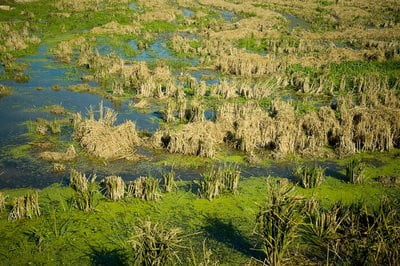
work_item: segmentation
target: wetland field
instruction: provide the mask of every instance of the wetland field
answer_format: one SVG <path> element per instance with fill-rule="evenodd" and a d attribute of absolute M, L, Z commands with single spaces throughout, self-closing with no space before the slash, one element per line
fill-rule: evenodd
<path fill-rule="evenodd" d="M 400 4 L 397 0 L 53 0 L 0 0 L 0 265 L 335 265 L 400 265 Z"/>

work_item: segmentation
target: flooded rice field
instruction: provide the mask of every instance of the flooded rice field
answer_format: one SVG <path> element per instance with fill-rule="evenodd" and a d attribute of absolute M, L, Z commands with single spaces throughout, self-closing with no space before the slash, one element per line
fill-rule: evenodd
<path fill-rule="evenodd" d="M 7 265 L 47 264 L 74 265 L 318 265 L 398 265 L 400 245 L 400 12 L 391 1 L 338 1 L 284 0 L 280 1 L 180 0 L 165 1 L 65 0 L 9 0 L 0 4 L 0 261 Z"/>

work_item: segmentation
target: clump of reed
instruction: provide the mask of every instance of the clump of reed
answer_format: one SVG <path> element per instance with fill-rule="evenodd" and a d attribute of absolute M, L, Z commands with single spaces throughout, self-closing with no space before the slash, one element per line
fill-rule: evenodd
<path fill-rule="evenodd" d="M 286 70 L 287 66 L 285 61 L 275 59 L 272 55 L 263 56 L 255 54 L 245 53 L 234 55 L 229 55 L 225 54 L 218 57 L 215 61 L 215 65 L 217 70 L 234 75 L 248 77 L 259 77 L 259 76 L 275 74 Z"/>
<path fill-rule="evenodd" d="M 53 163 L 52 166 L 52 172 L 55 173 L 60 173 L 65 172 L 67 168 L 66 165 L 59 163 Z"/>
<path fill-rule="evenodd" d="M 163 112 L 163 117 L 165 122 L 169 123 L 174 121 L 175 119 L 175 103 L 169 100 L 167 103 L 165 110 Z"/>
<path fill-rule="evenodd" d="M 39 119 L 36 119 L 33 125 L 36 127 L 36 133 L 38 133 L 41 135 L 45 135 L 49 132 L 52 134 L 57 134 L 61 133 L 61 128 L 62 124 L 66 122 L 65 120 L 59 120 L 55 119 L 51 121 L 50 121 L 43 119 L 37 118 Z M 47 109 L 52 110 L 51 106 Z"/>
<path fill-rule="evenodd" d="M 89 0 L 77 1 L 78 0 L 69 1 L 63 0 L 58 2 L 54 3 L 54 7 L 58 10 L 63 11 L 69 10 L 74 11 L 97 11 L 98 9 L 98 1 L 94 0 Z"/>
<path fill-rule="evenodd" d="M 173 265 L 181 262 L 179 255 L 179 251 L 182 247 L 183 238 L 181 233 L 181 229 L 177 228 L 173 228 L 169 230 L 165 228 L 159 223 L 153 223 L 150 221 L 139 221 L 139 224 L 134 226 L 132 234 L 128 241 L 132 249 L 133 263 L 135 265 Z"/>
<path fill-rule="evenodd" d="M 5 204 L 6 204 L 7 195 L 6 197 L 1 191 L 0 193 L 0 212 L 4 211 L 6 206 Z"/>
<path fill-rule="evenodd" d="M 140 177 L 135 180 L 128 183 L 127 195 L 131 197 L 137 198 L 148 201 L 153 200 L 158 200 L 162 197 L 159 193 L 159 180 L 156 179 L 152 177 Z"/>
<path fill-rule="evenodd" d="M 79 66 L 86 67 L 91 72 L 91 76 L 104 88 L 112 88 L 115 95 L 120 96 L 126 93 L 130 93 L 137 97 L 153 97 L 157 98 L 170 97 L 175 97 L 177 98 L 184 97 L 185 93 L 180 87 L 176 85 L 172 77 L 171 72 L 168 66 L 158 66 L 151 71 L 145 62 L 127 62 L 119 57 L 114 53 L 104 56 L 100 55 L 99 52 L 89 45 L 82 45 L 77 63 Z"/>
<path fill-rule="evenodd" d="M 202 175 L 202 178 L 197 183 L 199 187 L 198 191 L 201 198 L 205 198 L 211 200 L 217 197 L 222 193 L 230 193 L 237 194 L 240 177 L 240 171 L 237 165 L 225 165 L 217 168 L 215 167 L 208 168 Z"/>
<path fill-rule="evenodd" d="M 201 175 L 202 178 L 197 182 L 199 186 L 198 190 L 200 198 L 205 198 L 209 200 L 212 200 L 220 195 L 222 191 L 221 191 L 223 187 L 223 181 L 220 175 L 217 175 L 217 171 L 214 167 L 209 169 Z"/>
<path fill-rule="evenodd" d="M 63 41 L 59 43 L 56 48 L 52 49 L 53 54 L 56 59 L 63 63 L 69 64 L 71 61 L 73 53 L 73 49 L 72 44 L 70 41 Z"/>
<path fill-rule="evenodd" d="M 162 177 L 163 185 L 165 192 L 169 192 L 173 191 L 176 186 L 175 181 L 175 175 L 176 175 L 174 170 L 172 168 L 170 171 L 162 173 Z"/>
<path fill-rule="evenodd" d="M 292 194 L 294 187 L 283 185 L 269 180 L 268 186 L 266 203 L 260 207 L 256 219 L 255 234 L 260 238 L 262 245 L 262 250 L 266 256 L 264 263 L 268 265 L 279 265 L 282 263 L 290 245 L 297 236 L 297 230 L 302 220 L 302 211 L 303 205 L 301 200 Z"/>
<path fill-rule="evenodd" d="M 338 98 L 337 106 L 322 107 L 317 110 L 310 110 L 303 114 L 290 102 L 286 102 L 279 100 L 273 100 L 267 112 L 255 102 L 246 102 L 245 104 L 233 103 L 222 104 L 217 110 L 216 123 L 225 135 L 224 141 L 236 148 L 248 152 L 252 152 L 257 149 L 264 149 L 271 150 L 274 157 L 281 157 L 296 152 L 309 156 L 324 152 L 324 146 L 330 146 L 340 155 L 352 154 L 358 151 L 369 150 L 387 151 L 399 146 L 400 142 L 399 112 L 396 101 L 384 100 L 372 104 L 372 100 L 366 100 L 363 106 L 356 106 L 352 97 L 344 98 Z M 375 95 L 373 99 L 387 99 L 394 98 L 385 93 L 386 97 Z M 384 102 L 395 107 L 384 107 Z"/>
<path fill-rule="evenodd" d="M 313 166 L 302 165 L 298 165 L 294 170 L 294 176 L 298 179 L 300 183 L 303 188 L 314 188 L 322 184 L 323 181 L 325 176 L 325 170 L 323 167 L 315 165 Z"/>
<path fill-rule="evenodd" d="M 22 27 L 18 26 L 21 23 L 13 22 L 4 22 L 0 27 L 0 35 L 2 39 L 2 43 L 0 48 L 2 53 L 9 52 L 26 49 L 29 45 L 36 44 L 40 43 L 41 40 L 36 36 L 31 33 L 34 31 L 34 23 L 28 22 L 30 21 L 25 21 Z M 31 12 L 26 12 L 26 16 L 32 19 L 35 15 Z"/>
<path fill-rule="evenodd" d="M 32 193 L 22 196 L 16 197 L 13 202 L 13 207 L 8 217 L 8 220 L 17 220 L 25 218 L 27 218 L 31 219 L 35 217 L 39 217 L 41 214 L 39 203 L 39 197 L 37 192 L 33 193 Z"/>
<path fill-rule="evenodd" d="M 2 85 L 0 85 L 0 98 L 12 94 L 12 88 L 8 86 Z"/>
<path fill-rule="evenodd" d="M 74 129 L 73 138 L 79 142 L 81 147 L 90 154 L 96 157 L 107 160 L 126 159 L 130 160 L 135 158 L 135 146 L 141 142 L 136 130 L 135 124 L 129 120 L 117 126 L 113 126 L 116 120 L 117 114 L 116 112 L 108 108 L 104 109 L 103 104 L 102 101 L 99 106 L 98 114 L 98 119 L 95 119 L 94 109 L 89 109 L 88 116 L 87 118 L 82 117 L 79 113 L 74 116 Z"/>
<path fill-rule="evenodd" d="M 307 216 L 307 220 L 304 226 L 303 234 L 304 238 L 310 246 L 310 254 L 320 260 L 324 260 L 328 264 L 365 265 L 397 265 L 400 258 L 400 238 L 398 202 L 385 197 L 382 198 L 378 207 L 374 209 L 369 209 L 364 205 L 360 203 L 345 205 L 339 202 L 327 209 L 321 207 L 317 208 Z"/>
<path fill-rule="evenodd" d="M 203 157 L 212 157 L 215 155 L 217 148 L 217 144 L 222 143 L 223 139 L 222 133 L 219 127 L 215 123 L 208 121 L 203 122 L 199 122 L 191 123 L 184 125 L 181 129 L 164 131 L 160 136 L 166 141 L 162 142 L 162 147 L 166 148 L 170 153 L 179 153 L 189 155 L 197 155 Z"/>
<path fill-rule="evenodd" d="M 218 174 L 222 176 L 223 180 L 223 186 L 225 191 L 231 193 L 236 194 L 239 192 L 238 190 L 240 178 L 241 173 L 238 166 L 233 164 L 227 164 L 218 169 Z"/>
<path fill-rule="evenodd" d="M 330 209 L 326 210 L 322 210 L 321 208 L 317 208 L 308 215 L 308 221 L 305 225 L 303 229 L 303 234 L 308 243 L 313 247 L 315 255 L 320 257 L 320 259 L 332 259 L 338 251 L 338 243 L 340 240 L 339 234 L 342 224 L 348 217 L 348 213 L 346 212 L 341 204 L 334 204 Z"/>
<path fill-rule="evenodd" d="M 51 152 L 49 151 L 41 152 L 39 155 L 40 158 L 47 161 L 57 162 L 64 161 L 70 161 L 74 160 L 77 156 L 77 154 L 73 145 L 70 145 L 66 151 L 64 152 Z"/>
<path fill-rule="evenodd" d="M 49 129 L 52 134 L 60 134 L 61 132 L 61 126 L 60 122 L 56 120 L 51 120 L 53 121 L 49 121 L 48 124 L 47 123 Z"/>
<path fill-rule="evenodd" d="M 125 183 L 121 177 L 117 176 L 108 176 L 101 181 L 100 184 L 103 188 L 105 191 L 105 196 L 114 201 L 117 201 L 123 198 L 125 193 Z"/>
<path fill-rule="evenodd" d="M 194 100 L 191 103 L 191 107 L 186 113 L 187 120 L 191 122 L 201 122 L 205 121 L 205 119 L 204 115 L 205 109 L 204 105 L 201 102 Z"/>
<path fill-rule="evenodd" d="M 366 180 L 365 165 L 361 160 L 361 159 L 354 158 L 350 160 L 346 166 L 346 181 L 351 183 L 354 184 L 363 184 Z"/>
<path fill-rule="evenodd" d="M 97 193 L 98 195 L 98 186 L 95 180 L 98 177 L 94 174 L 90 179 L 86 178 L 85 174 L 83 174 L 73 169 L 72 169 L 70 173 L 70 177 L 69 179 L 70 183 L 70 187 L 76 192 L 73 199 L 75 204 L 78 209 L 83 211 L 88 212 L 95 210 L 96 198 Z"/>

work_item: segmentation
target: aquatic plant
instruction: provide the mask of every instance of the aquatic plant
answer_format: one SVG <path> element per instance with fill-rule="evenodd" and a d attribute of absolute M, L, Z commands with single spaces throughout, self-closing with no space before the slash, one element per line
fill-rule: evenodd
<path fill-rule="evenodd" d="M 313 248 L 312 253 L 320 258 L 328 261 L 331 260 L 338 255 L 338 245 L 341 240 L 340 231 L 342 223 L 348 218 L 348 212 L 340 203 L 333 205 L 329 210 L 324 210 L 321 208 L 317 208 L 308 214 L 308 221 L 303 228 L 302 235 L 309 245 Z"/>
<path fill-rule="evenodd" d="M 98 184 L 94 181 L 97 177 L 95 174 L 89 179 L 83 174 L 73 169 L 72 169 L 70 173 L 70 177 L 69 179 L 70 183 L 70 187 L 76 192 L 73 198 L 75 205 L 78 209 L 83 211 L 88 212 L 95 210 L 96 200 L 96 196 L 98 193 Z"/>
<path fill-rule="evenodd" d="M 294 176 L 299 180 L 302 187 L 307 188 L 314 188 L 320 185 L 323 181 L 325 176 L 324 171 L 325 173 L 325 169 L 323 167 L 315 165 L 313 166 L 302 165 L 298 165 L 294 170 Z"/>
<path fill-rule="evenodd" d="M 59 163 L 53 163 L 52 168 L 52 172 L 54 173 L 58 173 L 65 172 L 66 170 L 66 165 Z"/>
<path fill-rule="evenodd" d="M 41 214 L 39 203 L 39 197 L 37 192 L 33 193 L 30 193 L 26 195 L 14 198 L 13 203 L 13 207 L 9 214 L 8 219 L 9 220 L 17 220 L 25 218 L 27 218 L 31 219 L 35 217 L 39 217 Z"/>
<path fill-rule="evenodd" d="M 125 183 L 121 177 L 117 176 L 108 176 L 101 181 L 100 184 L 103 188 L 105 191 L 105 196 L 109 198 L 114 201 L 117 201 L 123 198 L 125 193 Z"/>
<path fill-rule="evenodd" d="M 51 133 L 53 134 L 57 134 L 61 133 L 61 125 L 59 121 L 57 120 L 51 120 L 53 121 L 49 121 L 47 125 L 48 125 L 48 129 L 49 128 Z"/>
<path fill-rule="evenodd" d="M 310 251 L 312 255 L 317 257 L 320 261 L 324 260 L 328 263 L 338 264 L 367 265 L 371 264 L 378 265 L 397 265 L 400 256 L 399 247 L 399 241 L 400 237 L 398 203 L 385 197 L 382 198 L 378 207 L 374 210 L 369 209 L 364 205 L 360 203 L 348 205 L 339 202 L 335 204 L 327 210 L 319 208 L 309 215 L 308 221 L 305 225 L 303 234 L 305 239 L 312 249 Z"/>
<path fill-rule="evenodd" d="M 149 221 L 139 221 L 138 224 L 133 227 L 133 231 L 128 241 L 132 250 L 133 264 L 136 265 L 174 265 L 181 262 L 179 251 L 182 247 L 183 238 L 181 233 L 181 229 L 177 228 L 173 228 L 169 230 L 165 228 L 160 224 Z"/>
<path fill-rule="evenodd" d="M 169 172 L 166 172 L 162 173 L 162 176 L 163 184 L 165 192 L 169 192 L 174 191 L 172 190 L 176 187 L 175 180 L 175 172 L 172 168 Z"/>
<path fill-rule="evenodd" d="M 354 158 L 350 160 L 346 166 L 346 181 L 354 184 L 362 184 L 366 181 L 365 165 L 361 160 L 361 159 Z"/>
<path fill-rule="evenodd" d="M 199 186 L 198 190 L 200 198 L 205 198 L 209 200 L 211 200 L 217 197 L 222 193 L 223 185 L 223 180 L 220 175 L 216 174 L 218 173 L 215 167 L 212 167 L 207 170 L 200 176 L 202 177 L 197 183 Z"/>
<path fill-rule="evenodd" d="M 207 198 L 209 201 L 217 197 L 222 193 L 226 192 L 236 194 L 238 193 L 238 186 L 240 178 L 240 172 L 237 165 L 225 165 L 220 167 L 212 167 L 208 169 L 202 174 L 202 178 L 196 182 L 199 186 L 198 192 L 201 198 Z"/>
<path fill-rule="evenodd" d="M 240 173 L 241 173 L 238 166 L 234 164 L 225 164 L 224 166 L 219 168 L 218 170 L 218 174 L 223 176 L 223 181 L 224 191 L 235 194 L 239 193 L 238 192 L 239 183 L 240 177 Z"/>
<path fill-rule="evenodd" d="M 70 145 L 66 151 L 64 152 L 52 152 L 48 151 L 42 152 L 39 154 L 39 158 L 43 159 L 43 160 L 55 162 L 66 161 L 71 161 L 75 159 L 77 155 L 77 154 L 73 145 Z"/>
<path fill-rule="evenodd" d="M 0 98 L 12 94 L 12 88 L 4 85 L 0 85 Z"/>
<path fill-rule="evenodd" d="M 156 179 L 152 177 L 140 177 L 135 180 L 128 183 L 127 195 L 132 197 L 137 198 L 148 201 L 151 200 L 156 200 L 160 199 L 161 195 L 159 193 L 159 181 Z"/>
<path fill-rule="evenodd" d="M 56 48 L 52 49 L 53 56 L 58 60 L 63 63 L 69 64 L 71 61 L 73 53 L 72 44 L 71 42 L 67 41 L 61 41 L 57 46 Z"/>
<path fill-rule="evenodd" d="M 292 186 L 282 185 L 276 182 L 270 181 L 268 183 L 267 195 L 265 204 L 260 206 L 256 218 L 255 234 L 259 237 L 262 244 L 262 250 L 266 257 L 264 263 L 271 265 L 279 265 L 282 263 L 290 245 L 298 236 L 297 230 L 302 220 L 302 209 L 303 207 L 301 199 L 295 197 L 292 193 L 294 187 Z"/>

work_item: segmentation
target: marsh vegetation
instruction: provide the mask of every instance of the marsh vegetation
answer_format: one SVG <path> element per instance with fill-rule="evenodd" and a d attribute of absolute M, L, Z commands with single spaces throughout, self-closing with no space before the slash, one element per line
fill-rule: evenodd
<path fill-rule="evenodd" d="M 56 264 L 201 265 L 291 265 L 295 264 L 364 265 L 398 265 L 400 258 L 399 206 L 400 188 L 400 8 L 395 0 L 374 1 L 366 0 L 341 1 L 287 0 L 158 0 L 154 1 L 76 0 L 6 0 L 0 6 L 0 212 L 0 259 L 7 264 L 41 264 L 51 262 Z"/>

